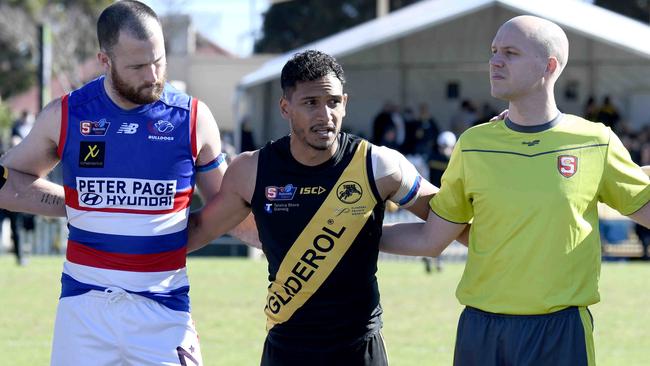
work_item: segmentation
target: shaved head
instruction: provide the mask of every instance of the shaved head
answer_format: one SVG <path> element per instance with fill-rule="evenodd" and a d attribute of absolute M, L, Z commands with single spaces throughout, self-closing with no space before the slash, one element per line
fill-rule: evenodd
<path fill-rule="evenodd" d="M 568 60 L 569 46 L 568 39 L 565 33 L 557 24 L 542 18 L 534 16 L 525 15 L 514 17 L 502 25 L 499 31 L 506 30 L 510 31 L 515 30 L 519 32 L 526 38 L 531 41 L 533 45 L 539 52 L 541 57 L 547 58 L 552 57 L 556 58 L 558 62 L 558 77 L 566 65 Z"/>

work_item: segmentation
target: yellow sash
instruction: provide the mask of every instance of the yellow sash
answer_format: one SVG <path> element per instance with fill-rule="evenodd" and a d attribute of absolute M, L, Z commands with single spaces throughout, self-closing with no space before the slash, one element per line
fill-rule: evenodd
<path fill-rule="evenodd" d="M 350 163 L 343 172 L 321 206 L 296 240 L 285 256 L 276 274 L 275 280 L 269 285 L 265 312 L 267 316 L 267 330 L 271 329 L 274 325 L 285 322 L 316 292 L 329 276 L 350 247 L 369 218 L 377 202 L 371 189 L 366 167 L 366 159 L 368 148 L 368 141 L 361 140 Z"/>

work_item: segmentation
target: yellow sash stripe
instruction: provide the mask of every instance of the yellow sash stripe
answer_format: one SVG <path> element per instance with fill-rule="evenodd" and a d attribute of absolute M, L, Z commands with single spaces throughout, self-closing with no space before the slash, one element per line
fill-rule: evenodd
<path fill-rule="evenodd" d="M 271 329 L 274 325 L 285 322 L 316 292 L 329 276 L 350 247 L 369 218 L 377 202 L 371 189 L 366 168 L 366 161 L 368 142 L 363 139 L 358 145 L 352 160 L 343 172 L 321 206 L 286 254 L 276 274 L 276 279 L 269 285 L 265 312 L 267 316 L 267 330 Z M 360 189 L 360 195 L 354 190 L 343 193 L 345 187 L 355 187 Z M 338 197 L 342 195 L 343 201 Z"/>

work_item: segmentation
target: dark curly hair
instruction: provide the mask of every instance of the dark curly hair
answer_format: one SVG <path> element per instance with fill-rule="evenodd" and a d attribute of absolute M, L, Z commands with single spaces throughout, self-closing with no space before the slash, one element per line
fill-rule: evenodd
<path fill-rule="evenodd" d="M 284 96 L 289 97 L 291 93 L 296 86 L 298 82 L 313 81 L 324 77 L 330 74 L 334 74 L 341 82 L 342 86 L 346 83 L 343 69 L 336 59 L 325 53 L 315 50 L 308 50 L 303 52 L 295 54 L 283 67 L 280 80 Z"/>

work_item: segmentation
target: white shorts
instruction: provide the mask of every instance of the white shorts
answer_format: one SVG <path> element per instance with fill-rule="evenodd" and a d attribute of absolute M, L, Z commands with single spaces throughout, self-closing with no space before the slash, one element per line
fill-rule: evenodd
<path fill-rule="evenodd" d="M 58 306 L 54 332 L 51 362 L 51 366 L 62 366 L 91 365 L 96 366 L 137 365 L 175 365 L 188 366 L 203 365 L 198 338 L 190 313 L 172 310 L 150 299 L 112 288 L 104 292 L 93 291 L 80 295 L 60 299 Z"/>

